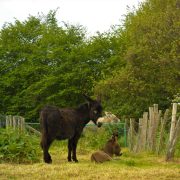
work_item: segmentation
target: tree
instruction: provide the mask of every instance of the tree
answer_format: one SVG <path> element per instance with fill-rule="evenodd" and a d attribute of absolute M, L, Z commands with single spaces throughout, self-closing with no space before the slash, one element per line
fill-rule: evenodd
<path fill-rule="evenodd" d="M 126 47 L 125 52 L 119 57 L 127 62 L 126 67 L 117 69 L 113 73 L 113 75 L 98 84 L 96 88 L 96 93 L 99 93 L 106 101 L 106 107 L 110 110 L 115 111 L 120 115 L 139 116 L 149 106 L 157 102 L 164 109 L 169 106 L 174 96 L 178 93 L 180 88 L 179 81 L 179 71 L 180 63 L 178 59 L 179 55 L 178 50 L 178 39 L 180 36 L 178 25 L 179 19 L 179 8 L 176 3 L 176 0 L 171 1 L 153 0 L 148 0 L 140 6 L 138 10 L 134 12 L 130 12 L 126 17 L 122 33 L 119 37 L 124 37 L 126 44 L 122 47 Z"/>
<path fill-rule="evenodd" d="M 0 35 L 0 84 L 1 84 L 0 91 L 2 99 L 1 100 L 1 113 L 14 114 L 25 116 L 27 120 L 33 120 L 38 118 L 38 112 L 45 103 L 64 106 L 74 105 L 83 99 L 76 94 L 80 94 L 84 90 L 91 89 L 93 79 L 91 76 L 92 73 L 86 61 L 82 62 L 83 56 L 81 49 L 86 43 L 85 40 L 85 32 L 83 27 L 66 24 L 62 27 L 59 27 L 56 19 L 54 10 L 50 12 L 47 16 L 40 16 L 38 17 L 30 16 L 26 21 L 22 22 L 16 20 L 14 24 L 8 24 L 1 30 Z"/>

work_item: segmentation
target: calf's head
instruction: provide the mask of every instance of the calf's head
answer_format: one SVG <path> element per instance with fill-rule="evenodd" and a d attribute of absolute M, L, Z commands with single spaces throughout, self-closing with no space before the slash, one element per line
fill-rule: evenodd
<path fill-rule="evenodd" d="M 109 140 L 108 141 L 105 146 L 103 150 L 112 157 L 113 155 L 120 156 L 122 155 L 120 146 L 118 142 L 118 133 L 116 132 L 114 132 L 111 139 Z"/>

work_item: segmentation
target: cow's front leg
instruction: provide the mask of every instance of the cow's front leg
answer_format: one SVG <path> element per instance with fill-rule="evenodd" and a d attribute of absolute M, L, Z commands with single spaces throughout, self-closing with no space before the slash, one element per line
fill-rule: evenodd
<path fill-rule="evenodd" d="M 77 145 L 79 138 L 80 137 L 75 137 L 74 139 L 73 137 L 72 145 L 72 149 L 73 153 L 72 158 L 74 162 L 78 162 L 76 155 L 76 151 Z"/>

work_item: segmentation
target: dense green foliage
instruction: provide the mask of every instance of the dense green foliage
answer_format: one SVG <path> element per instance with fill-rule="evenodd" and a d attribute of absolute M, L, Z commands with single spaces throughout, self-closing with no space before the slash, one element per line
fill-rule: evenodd
<path fill-rule="evenodd" d="M 38 118 L 38 112 L 41 107 L 46 104 L 52 104 L 60 106 L 73 106 L 82 101 L 82 93 L 92 94 L 92 89 L 95 81 L 100 79 L 100 65 L 104 61 L 105 57 L 110 56 L 109 50 L 110 44 L 108 39 L 106 39 L 100 35 L 92 40 L 87 41 L 85 38 L 85 32 L 82 27 L 65 24 L 63 27 L 59 27 L 55 18 L 55 12 L 51 11 L 46 17 L 34 17 L 30 16 L 29 19 L 24 22 L 16 21 L 15 24 L 8 24 L 1 30 L 0 39 L 0 47 L 1 51 L 0 56 L 0 91 L 1 97 L 0 110 L 2 113 L 17 114 L 24 116 L 31 121 Z M 103 52 L 97 52 L 101 48 Z"/>
<path fill-rule="evenodd" d="M 0 129 L 0 162 L 2 162 L 6 161 L 6 162 L 27 163 L 36 162 L 40 160 L 39 156 L 40 154 L 39 141 L 37 138 L 37 137 L 30 135 L 24 132 L 19 132 L 12 129 Z"/>
<path fill-rule="evenodd" d="M 5 24 L 0 33 L 0 113 L 24 116 L 28 121 L 37 121 L 40 108 L 46 104 L 51 104 L 63 107 L 66 106 L 74 106 L 83 101 L 82 93 L 101 96 L 105 109 L 120 115 L 138 116 L 150 106 L 154 103 L 158 103 L 162 109 L 168 107 L 176 95 L 177 97 L 180 88 L 179 77 L 179 66 L 180 68 L 178 43 L 180 35 L 179 26 L 179 5 L 177 0 L 148 0 L 141 5 L 137 11 L 129 12 L 126 16 L 124 23 L 121 27 L 112 29 L 111 31 L 103 34 L 99 33 L 95 36 L 87 38 L 85 29 L 81 26 L 77 26 L 66 24 L 62 26 L 59 25 L 55 16 L 57 11 L 50 11 L 48 15 L 35 17 L 31 15 L 24 23 L 16 20 L 14 24 Z"/>
<path fill-rule="evenodd" d="M 161 109 L 167 108 L 176 94 L 180 91 L 180 86 L 179 79 L 180 75 L 179 70 L 180 66 L 178 41 L 180 36 L 179 25 L 179 7 L 176 3 L 176 0 L 169 1 L 167 0 L 149 0 L 139 8 L 139 10 L 133 13 L 129 13 L 126 18 L 124 25 L 124 30 L 117 39 L 123 37 L 125 44 L 125 52 L 119 55 L 120 59 L 124 59 L 126 62 L 126 66 L 122 68 L 118 68 L 113 72 L 113 76 L 107 78 L 99 83 L 96 89 L 97 93 L 101 93 L 104 98 L 104 102 L 106 103 L 109 110 L 111 110 L 120 115 L 138 116 L 151 105 L 158 103 Z"/>
<path fill-rule="evenodd" d="M 80 140 L 80 145 L 79 145 L 81 149 L 91 149 L 95 150 L 100 149 L 104 146 L 108 139 L 109 140 L 112 136 L 113 132 L 117 131 L 119 136 L 118 141 L 121 146 L 121 147 L 125 147 L 125 139 L 124 128 L 124 124 L 115 125 L 115 124 L 113 125 L 103 125 L 103 127 L 99 128 L 98 128 L 94 126 L 86 127 L 84 130 L 84 132 Z"/>

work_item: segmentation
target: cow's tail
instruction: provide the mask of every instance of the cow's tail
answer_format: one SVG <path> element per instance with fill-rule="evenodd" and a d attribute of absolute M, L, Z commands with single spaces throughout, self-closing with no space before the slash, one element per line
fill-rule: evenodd
<path fill-rule="evenodd" d="M 45 146 L 47 146 L 47 136 L 48 132 L 47 119 L 47 113 L 43 111 L 41 111 L 40 114 L 40 119 L 41 133 L 41 143 L 40 144 L 42 148 Z"/>

